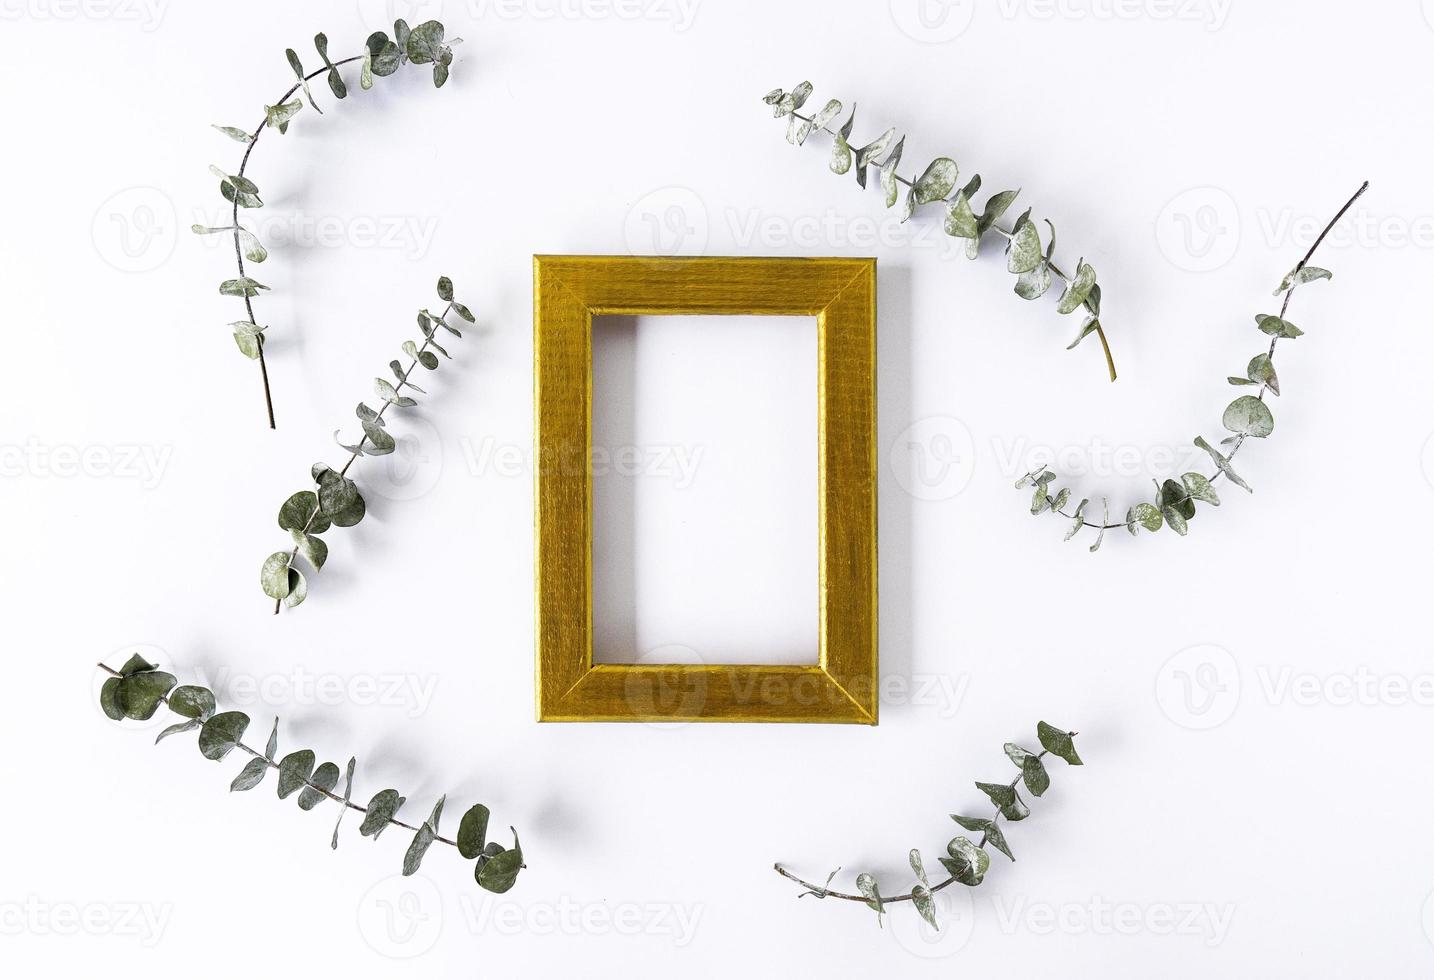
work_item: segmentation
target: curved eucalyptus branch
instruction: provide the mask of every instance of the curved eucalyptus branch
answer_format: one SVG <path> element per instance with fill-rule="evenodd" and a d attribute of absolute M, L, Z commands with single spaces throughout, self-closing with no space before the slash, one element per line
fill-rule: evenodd
<path fill-rule="evenodd" d="M 363 434 L 355 444 L 346 444 L 338 438 L 340 430 L 335 430 L 335 440 L 351 455 L 337 472 L 321 461 L 311 467 L 314 489 L 298 491 L 287 499 L 278 512 L 278 527 L 291 533 L 293 549 L 272 553 L 261 566 L 260 583 L 264 593 L 274 599 L 274 614 L 278 614 L 282 606 L 297 607 L 308 595 L 307 577 L 294 564 L 301 554 L 317 573 L 328 559 L 328 546 L 319 536 L 332 526 L 351 527 L 364 518 L 367 506 L 355 482 L 346 475 L 358 457 L 388 455 L 396 449 L 396 442 L 387 431 L 385 417 L 389 407 L 408 408 L 418 404 L 407 392 L 427 393 L 409 378 L 419 364 L 431 372 L 439 366 L 438 354 L 450 359 L 448 352 L 434 339 L 439 327 L 461 339 L 461 331 L 446 321 L 453 312 L 470 324 L 476 319 L 467 306 L 455 300 L 451 279 L 441 276 L 437 284 L 438 297 L 447 304 L 442 314 L 436 315 L 423 308 L 416 317 L 423 340 L 421 346 L 409 339 L 401 347 L 411 360 L 405 368 L 398 359 L 388 362 L 396 382 L 374 378 L 374 392 L 383 403 L 376 411 L 361 401 L 355 409 Z"/>
<path fill-rule="evenodd" d="M 1141 527 L 1153 533 L 1166 525 L 1182 537 L 1188 533 L 1188 522 L 1195 517 L 1197 501 L 1218 507 L 1220 499 L 1213 485 L 1222 477 L 1251 494 L 1252 488 L 1234 469 L 1231 462 L 1248 439 L 1269 437 L 1274 428 L 1274 418 L 1265 397 L 1268 392 L 1278 397 L 1282 389 L 1272 360 L 1280 340 L 1300 337 L 1304 332 L 1286 318 L 1295 289 L 1309 282 L 1332 278 L 1332 272 L 1309 264 L 1320 245 L 1369 186 L 1365 180 L 1325 226 L 1297 264 L 1284 277 L 1272 295 L 1283 298 L 1278 315 L 1257 314 L 1254 321 L 1259 330 L 1270 337 L 1267 348 L 1248 361 L 1244 376 L 1230 376 L 1227 381 L 1234 386 L 1256 386 L 1259 392 L 1239 396 L 1226 407 L 1221 423 L 1231 434 L 1220 442 L 1229 449 L 1224 454 L 1199 435 L 1192 444 L 1210 455 L 1215 469 L 1209 476 L 1194 472 L 1183 473 L 1178 481 L 1171 479 L 1156 483 L 1154 502 L 1140 502 L 1129 508 L 1124 521 L 1110 522 L 1108 500 L 1103 501 L 1103 518 L 1097 522 L 1083 516 L 1089 500 L 1082 500 L 1071 513 L 1066 510 L 1071 494 L 1068 488 L 1049 491 L 1057 476 L 1043 467 L 1024 475 L 1015 488 L 1034 487 L 1031 509 L 1033 516 L 1048 512 L 1071 520 L 1066 541 L 1087 527 L 1096 529 L 1097 536 L 1089 551 L 1098 551 L 1106 529 L 1124 527 L 1135 537 Z"/>
<path fill-rule="evenodd" d="M 164 729 L 156 738 L 156 744 L 171 735 L 198 730 L 198 750 L 209 760 L 221 761 L 236 749 L 251 759 L 229 785 L 231 792 L 247 791 L 259 785 L 271 769 L 278 772 L 277 794 L 281 800 L 297 792 L 299 808 L 308 811 L 325 799 L 341 804 L 330 847 L 337 850 L 339 829 L 344 815 L 349 809 L 365 815 L 358 832 L 376 840 L 390 824 L 415 833 L 403 860 L 403 875 L 415 874 L 432 842 L 454 846 L 463 858 L 475 860 L 474 878 L 483 889 L 499 893 L 508 891 L 525 865 L 516 830 L 512 849 L 486 839 L 490 810 L 478 803 L 463 814 L 455 840 L 441 835 L 438 830 L 445 799 L 440 797 L 426 821 L 416 826 L 395 817 L 406 798 L 393 789 L 381 790 L 364 806 L 350 799 L 356 762 L 352 756 L 346 766 L 342 796 L 335 791 L 341 774 L 337 765 L 328 761 L 315 768 L 315 752 L 303 748 L 277 759 L 278 729 L 277 717 L 262 753 L 241 741 L 251 721 L 242 711 L 215 712 L 216 702 L 211 690 L 195 685 L 176 686 L 178 679 L 135 654 L 117 671 L 100 662 L 97 667 L 109 676 L 100 689 L 100 707 L 111 720 L 150 720 L 162 704 L 183 720 Z"/>
<path fill-rule="evenodd" d="M 1117 377 L 1112 354 L 1099 318 L 1101 295 L 1094 268 L 1081 257 L 1072 276 L 1054 263 L 1055 228 L 1047 219 L 1051 239 L 1044 246 L 1028 207 L 1008 229 L 997 223 L 1019 195 L 1019 189 L 991 194 L 979 216 L 971 205 L 982 184 L 980 174 L 975 175 L 959 190 L 955 190 L 959 167 L 950 157 L 936 157 L 914 181 L 895 171 L 901 159 L 905 136 L 898 138 L 894 127 L 858 149 L 848 142 L 855 119 L 855 104 L 845 123 L 835 130 L 827 125 L 842 113 L 842 103 L 834 98 L 811 117 L 799 113 L 812 91 L 811 82 L 803 81 L 790 92 L 775 88 L 762 99 L 773 108 L 774 117 L 788 117 L 787 140 L 801 146 L 814 130 L 825 132 L 834 138 L 829 168 L 838 175 L 853 170 L 859 187 L 866 188 L 868 167 L 877 167 L 886 207 L 894 207 L 900 194 L 898 185 L 906 187 L 900 221 L 907 222 L 919 205 L 941 202 L 946 208 L 945 233 L 965 241 L 968 258 L 976 259 L 983 236 L 992 233 L 1006 240 L 1007 270 L 1018 277 L 1013 291 L 1023 299 L 1036 300 L 1047 292 L 1056 278 L 1065 284 L 1056 310 L 1062 315 L 1083 309 L 1087 317 L 1068 349 L 1076 347 L 1087 335 L 1096 334 L 1102 347 L 1111 382 Z"/>
<path fill-rule="evenodd" d="M 307 82 L 324 74 L 332 94 L 341 101 L 349 94 L 338 67 L 361 61 L 360 89 L 371 89 L 374 78 L 393 74 L 403 63 L 432 64 L 435 86 L 441 87 L 449 76 L 452 59 L 451 45 L 462 42 L 458 37 L 445 43 L 443 25 L 433 20 L 411 29 L 401 18 L 394 24 L 395 41 L 380 31 L 368 36 L 363 54 L 331 62 L 326 34 L 318 33 L 313 40 L 325 67 L 306 74 L 294 49 L 285 50 L 288 62 L 297 80 L 273 105 L 265 105 L 265 119 L 251 132 L 233 126 L 212 127 L 246 146 L 236 175 L 211 166 L 211 172 L 220 179 L 220 193 L 231 205 L 231 225 L 219 227 L 192 225 L 194 234 L 232 233 L 238 276 L 220 284 L 220 294 L 243 298 L 247 319 L 230 323 L 236 345 L 246 357 L 259 361 L 269 428 L 276 427 L 264 346 L 266 327 L 257 324 L 251 300 L 268 287 L 247 275 L 245 262 L 262 263 L 269 255 L 257 236 L 240 224 L 239 210 L 262 207 L 258 186 L 246 176 L 250 156 L 265 128 L 274 128 L 284 135 L 293 117 L 303 108 L 303 101 L 293 98 L 301 88 L 310 106 L 322 115 Z"/>
<path fill-rule="evenodd" d="M 1008 822 L 1023 820 L 1031 813 L 1016 788 L 1023 783 L 1032 796 L 1041 797 L 1049 786 L 1049 777 L 1042 759 L 1048 755 L 1059 757 L 1070 765 L 1083 765 L 1073 743 L 1076 732 L 1065 732 L 1042 721 L 1037 724 L 1037 736 L 1043 750 L 1035 753 L 1010 742 L 1003 747 L 1006 755 L 1021 772 L 1008 783 L 975 783 L 997 809 L 989 819 L 952 814 L 952 819 L 968 832 L 981 832 L 979 843 L 960 835 L 948 842 L 946 855 L 938 859 L 948 873 L 947 878 L 933 885 L 927 877 L 919 850 L 913 848 L 907 857 L 918 882 L 909 892 L 889 897 L 882 894 L 874 876 L 865 872 L 856 877 L 857 894 L 832 890 L 829 885 L 841 868 L 830 873 L 823 885 L 816 885 L 792 873 L 778 863 L 773 866 L 776 873 L 804 887 L 798 897 L 832 898 L 865 904 L 878 913 L 878 922 L 887 904 L 912 902 L 921 916 L 934 928 L 939 928 L 935 915 L 934 894 L 956 883 L 974 887 L 981 883 L 990 865 L 990 857 L 986 850 L 988 844 L 1010 859 L 1015 859 L 998 821 L 1004 816 Z"/>

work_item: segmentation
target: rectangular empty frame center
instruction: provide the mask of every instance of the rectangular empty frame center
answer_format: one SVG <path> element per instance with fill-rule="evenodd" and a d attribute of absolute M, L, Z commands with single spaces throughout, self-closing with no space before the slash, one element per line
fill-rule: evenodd
<path fill-rule="evenodd" d="M 838 258 L 659 258 L 604 256 L 535 256 L 536 625 L 538 718 L 542 721 L 747 721 L 877 723 L 877 623 L 875 457 L 875 260 Z M 818 662 L 814 665 L 732 664 L 593 663 L 593 579 L 603 571 L 593 567 L 592 338 L 594 316 L 755 315 L 815 317 L 817 336 L 817 529 Z M 694 605 L 705 601 L 701 594 L 686 599 Z"/>

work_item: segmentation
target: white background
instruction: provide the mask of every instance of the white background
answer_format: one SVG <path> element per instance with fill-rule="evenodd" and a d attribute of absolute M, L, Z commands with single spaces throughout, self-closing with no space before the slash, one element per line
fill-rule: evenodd
<path fill-rule="evenodd" d="M 5 607 L 9 630 L 0 945 L 7 973 L 124 977 L 203 972 L 411 976 L 1055 975 L 1093 977 L 1429 975 L 1434 959 L 1426 564 L 1434 538 L 1426 271 L 1434 243 L 1428 65 L 1434 30 L 1421 4 L 1011 0 L 940 5 L 720 2 L 403 4 L 6 0 L 3 264 Z M 531 254 L 635 252 L 878 256 L 882 722 L 880 727 L 539 725 L 532 719 Z M 153 747 L 156 724 L 111 724 L 96 707 L 96 659 L 114 664 L 137 648 L 254 716 L 253 741 L 282 715 L 281 747 L 360 761 L 355 797 L 398 786 L 414 820 L 447 791 L 449 832 L 474 800 L 521 831 L 529 868 L 505 897 L 481 893 L 453 852 L 436 848 L 416 879 L 398 880 L 402 832 L 368 842 L 348 819 L 337 854 L 327 848 L 333 813 L 225 791 L 239 761 L 206 762 L 183 736 Z M 1108 385 L 1096 344 L 1062 350 L 1078 324 L 1013 296 L 997 248 L 972 264 L 952 253 L 930 209 L 902 229 L 873 193 L 826 172 L 826 139 L 791 148 L 759 96 L 809 77 L 824 99 L 860 100 L 857 139 L 899 126 L 910 170 L 945 152 L 1056 221 L 1064 265 L 1084 254 L 1099 270 L 1121 382 Z M 1039 450 L 1056 450 L 1078 496 L 1108 494 L 1120 514 L 1198 433 L 1217 438 L 1226 382 L 1263 343 L 1251 320 L 1326 217 L 1367 177 L 1373 187 L 1319 258 L 1336 276 L 1299 294 L 1290 313 L 1308 335 L 1281 348 L 1276 434 L 1239 457 L 1254 496 L 1228 488 L 1185 538 L 1112 536 L 1094 557 L 1010 487 Z M 209 163 L 233 169 L 240 153 L 208 124 L 250 126 L 290 82 L 282 51 L 326 30 L 338 57 L 400 12 L 415 22 L 437 11 L 465 44 L 443 91 L 409 69 L 335 105 L 262 138 L 250 167 L 268 205 L 253 216 L 271 245 L 263 296 L 279 430 L 264 428 L 257 368 L 235 352 L 224 325 L 240 308 L 214 288 L 233 271 L 225 245 L 187 232 L 222 215 Z M 396 430 L 410 439 L 394 466 L 361 462 L 370 519 L 328 536 L 334 552 L 302 609 L 273 618 L 256 582 L 261 559 L 286 543 L 273 514 L 316 459 L 341 460 L 330 437 L 406 337 L 441 273 L 482 319 Z M 861 906 L 803 899 L 770 869 L 778 859 L 810 879 L 865 870 L 904 890 L 908 847 L 934 860 L 956 829 L 946 814 L 985 810 L 971 780 L 1010 778 L 1001 742 L 1030 739 L 1039 718 L 1079 730 L 1084 769 L 1061 767 L 979 890 L 947 890 L 945 932 L 926 935 L 908 906 L 878 922 Z M 658 641 L 701 651 L 722 626 L 701 586 Z M 704 463 L 729 476 L 745 445 L 718 425 Z M 701 387 L 682 411 L 717 418 L 736 392 Z M 721 559 L 720 576 L 741 577 L 763 559 L 756 547 Z M 810 419 L 767 420 L 801 454 Z M 642 418 L 683 392 L 648 378 Z M 781 629 L 801 629 L 805 613 L 773 610 Z M 741 355 L 760 364 L 769 350 L 754 333 Z M 753 371 L 769 400 L 780 376 Z"/>

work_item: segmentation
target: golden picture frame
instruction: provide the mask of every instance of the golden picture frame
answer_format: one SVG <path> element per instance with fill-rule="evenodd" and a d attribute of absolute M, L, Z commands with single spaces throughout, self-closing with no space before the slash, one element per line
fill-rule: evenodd
<path fill-rule="evenodd" d="M 534 255 L 536 684 L 538 721 L 878 723 L 878 697 L 875 335 L 875 258 L 711 257 L 680 258 Z M 592 328 L 594 315 L 814 315 L 817 332 L 819 618 L 817 665 L 593 664 L 592 471 Z"/>

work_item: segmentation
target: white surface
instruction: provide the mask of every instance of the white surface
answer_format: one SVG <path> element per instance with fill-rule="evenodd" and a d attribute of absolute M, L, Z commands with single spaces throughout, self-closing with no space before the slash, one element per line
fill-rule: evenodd
<path fill-rule="evenodd" d="M 340 53 L 391 18 L 383 3 L 174 2 L 137 21 L 132 3 L 98 0 L 82 15 L 60 3 L 5 4 L 7 131 L 0 321 L 6 331 L 4 596 L 10 625 L 0 919 L 6 973 L 128 977 L 195 972 L 421 976 L 1426 976 L 1434 963 L 1427 554 L 1434 545 L 1427 283 L 1431 247 L 1429 21 L 1419 3 L 980 3 L 921 21 L 912 3 L 441 4 L 452 32 L 467 38 L 448 89 L 408 71 L 261 142 L 252 164 L 273 255 L 262 268 L 279 431 L 264 429 L 256 370 L 235 353 L 224 327 L 238 305 L 214 291 L 232 269 L 224 248 L 185 230 L 221 214 L 207 166 L 239 155 L 208 123 L 249 125 L 289 81 L 282 52 L 324 29 Z M 881 477 L 882 722 L 879 728 L 537 725 L 532 721 L 530 257 L 534 253 L 671 249 L 716 254 L 877 254 L 880 262 L 880 444 L 896 461 Z M 264 791 L 230 797 L 233 770 L 99 714 L 93 665 L 142 645 L 266 725 L 282 714 L 282 746 L 361 760 L 355 796 L 399 785 L 417 814 L 447 791 L 452 815 L 479 798 L 521 831 L 531 867 L 506 897 L 485 896 L 452 853 L 432 852 L 419 879 L 396 881 L 404 840 L 362 841 L 350 819 L 337 854 L 327 848 L 332 809 L 303 814 Z M 1065 262 L 1084 253 L 1098 267 L 1122 382 L 1107 385 L 1095 344 L 1063 352 L 1075 323 L 1013 297 L 996 251 L 974 264 L 950 256 L 929 215 L 901 230 L 875 196 L 825 172 L 825 144 L 792 149 L 757 98 L 808 77 L 823 99 L 860 100 L 859 136 L 900 126 L 913 167 L 944 151 L 995 186 L 1017 186 L 1059 229 Z M 1366 177 L 1374 187 L 1320 259 L 1337 277 L 1300 295 L 1291 312 L 1309 336 L 1281 349 L 1276 436 L 1240 456 L 1255 496 L 1232 493 L 1184 539 L 1116 536 L 1093 558 L 1009 487 L 1037 448 L 1054 448 L 1122 509 L 1197 431 L 1214 436 L 1230 374 L 1260 347 L 1251 319 L 1322 220 Z M 256 587 L 260 560 L 284 542 L 272 518 L 381 371 L 444 272 L 482 317 L 417 414 L 393 425 L 418 439 L 390 470 L 364 463 L 372 517 L 334 544 L 306 607 L 273 619 Z M 1002 741 L 1025 740 L 1038 717 L 1080 729 L 1084 769 L 1062 770 L 979 891 L 956 893 L 955 927 L 928 944 L 904 908 L 881 931 L 863 908 L 802 899 L 770 870 L 776 859 L 815 879 L 839 864 L 904 886 L 909 846 L 933 859 L 955 829 L 945 814 L 981 805 L 970 781 L 1003 775 Z M 955 465 L 911 477 L 915 451 Z"/>

